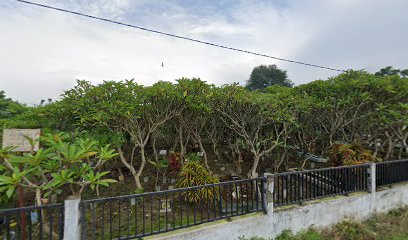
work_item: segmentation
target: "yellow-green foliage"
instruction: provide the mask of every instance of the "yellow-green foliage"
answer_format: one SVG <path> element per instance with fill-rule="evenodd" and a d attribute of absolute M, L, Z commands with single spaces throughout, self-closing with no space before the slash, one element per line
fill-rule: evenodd
<path fill-rule="evenodd" d="M 335 144 L 330 148 L 329 153 L 330 159 L 336 166 L 349 165 L 361 164 L 371 162 L 376 162 L 377 160 L 370 151 L 364 148 L 360 145 L 344 144 Z"/>
<path fill-rule="evenodd" d="M 183 165 L 178 175 L 178 179 L 176 185 L 179 188 L 183 188 L 203 185 L 210 184 L 219 183 L 219 178 L 214 176 L 208 172 L 206 168 L 198 161 L 189 161 Z M 209 188 L 202 188 L 185 192 L 183 196 L 185 200 L 191 203 L 196 203 L 204 200 L 206 202 L 210 201 L 216 197 L 217 197 L 218 192 L 216 187 Z"/>

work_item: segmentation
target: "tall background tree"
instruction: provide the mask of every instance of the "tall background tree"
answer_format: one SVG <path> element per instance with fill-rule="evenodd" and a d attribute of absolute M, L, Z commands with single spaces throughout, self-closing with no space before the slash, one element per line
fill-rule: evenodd
<path fill-rule="evenodd" d="M 289 87 L 293 87 L 293 83 L 290 79 L 289 81 L 286 70 L 281 70 L 275 65 L 261 65 L 254 68 L 251 73 L 250 78 L 247 83 L 245 87 L 249 90 L 264 89 L 269 86 L 275 85 L 279 85 Z"/>
<path fill-rule="evenodd" d="M 407 78 L 408 76 L 408 69 L 403 69 L 405 70 L 399 69 L 395 69 L 391 66 L 388 66 L 381 69 L 377 72 L 374 74 L 377 76 L 387 76 L 398 75 L 403 78 Z"/>
<path fill-rule="evenodd" d="M 0 119 L 2 119 L 9 118 L 22 113 L 26 110 L 26 107 L 23 105 L 19 103 L 14 101 L 11 99 L 6 97 L 5 92 L 6 91 L 0 90 Z"/>

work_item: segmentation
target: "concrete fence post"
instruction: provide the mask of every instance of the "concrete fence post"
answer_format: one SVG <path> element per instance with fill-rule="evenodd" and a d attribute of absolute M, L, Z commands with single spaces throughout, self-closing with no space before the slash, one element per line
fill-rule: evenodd
<path fill-rule="evenodd" d="M 80 240 L 81 235 L 80 218 L 81 216 L 79 207 L 81 199 L 80 198 L 76 198 L 74 199 L 68 199 L 64 201 L 64 240 Z"/>
<path fill-rule="evenodd" d="M 376 165 L 375 163 L 371 163 L 370 168 L 370 192 L 371 194 L 375 194 L 376 192 Z"/>
<path fill-rule="evenodd" d="M 274 175 L 271 173 L 264 173 L 264 177 L 266 178 L 266 187 L 265 198 L 266 204 L 265 202 L 266 212 L 268 214 L 273 214 L 274 208 L 273 209 L 274 201 L 273 197 L 274 195 Z"/>

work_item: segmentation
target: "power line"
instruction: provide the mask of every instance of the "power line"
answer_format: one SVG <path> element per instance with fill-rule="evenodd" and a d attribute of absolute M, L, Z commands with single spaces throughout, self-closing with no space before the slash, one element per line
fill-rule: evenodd
<path fill-rule="evenodd" d="M 302 65 L 324 69 L 341 72 L 345 72 L 347 70 L 344 70 L 313 64 L 303 62 L 294 60 L 281 58 L 259 53 L 241 49 L 226 46 L 205 41 L 200 40 L 178 35 L 160 31 L 143 27 L 138 26 L 109 19 L 95 16 L 73 11 L 61 8 L 59 8 L 43 4 L 22 0 L 15 0 L 15 1 L 44 8 L 72 14 L 107 22 L 133 28 L 158 34 L 172 37 L 199 43 L 215 47 L 236 51 L 240 52 L 254 55 L 273 59 Z"/>

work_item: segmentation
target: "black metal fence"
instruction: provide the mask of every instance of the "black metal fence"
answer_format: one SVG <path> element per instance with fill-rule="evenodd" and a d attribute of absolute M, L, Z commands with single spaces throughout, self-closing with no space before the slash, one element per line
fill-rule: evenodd
<path fill-rule="evenodd" d="M 80 205 L 81 217 L 81 239 L 133 239 L 183 228 L 230 217 L 266 210 L 266 178 L 261 178 L 239 180 L 172 190 L 82 201 Z M 273 174 L 274 184 L 273 203 L 275 207 L 293 204 L 301 204 L 306 201 L 326 197 L 345 194 L 358 191 L 367 191 L 370 187 L 370 164 L 358 165 Z M 64 204 L 51 204 L 37 207 L 29 207 L 0 210 L 0 239 L 50 239 L 54 240 L 63 238 L 64 218 Z M 390 161 L 376 164 L 376 186 L 381 187 L 401 182 L 408 181 L 408 159 L 406 160 Z"/>
<path fill-rule="evenodd" d="M 187 227 L 197 225 L 203 223 L 264 210 L 265 208 L 263 203 L 265 184 L 265 178 L 257 178 L 253 179 L 249 179 L 225 182 L 214 184 L 156 192 L 100 199 L 81 201 L 81 207 L 82 239 L 133 239 Z"/>
<path fill-rule="evenodd" d="M 369 163 L 364 165 L 359 165 L 330 168 L 293 172 L 274 174 L 274 206 L 280 206 L 292 204 L 300 204 L 305 201 L 342 194 L 345 194 L 357 191 L 366 191 L 369 187 L 369 171 L 370 167 Z"/>
<path fill-rule="evenodd" d="M 401 182 L 408 181 L 408 159 L 404 159 L 406 160 L 390 161 L 384 162 L 376 164 L 376 186 L 378 187 L 385 186 Z"/>
<path fill-rule="evenodd" d="M 0 210 L 0 239 L 6 239 L 10 240 L 19 239 L 36 239 L 49 239 L 53 240 L 58 239 L 63 239 L 64 213 L 64 208 L 63 204 L 51 204 L 49 205 L 17 208 L 2 210 Z"/>

